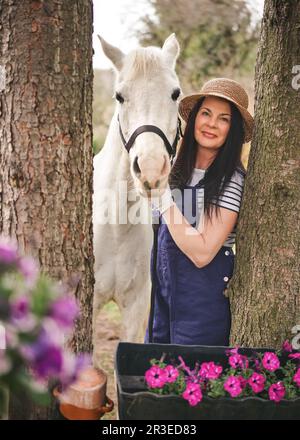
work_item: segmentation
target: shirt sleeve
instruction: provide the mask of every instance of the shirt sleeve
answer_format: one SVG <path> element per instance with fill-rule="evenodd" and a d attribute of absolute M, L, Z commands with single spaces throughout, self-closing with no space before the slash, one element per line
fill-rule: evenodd
<path fill-rule="evenodd" d="M 218 200 L 215 199 L 213 204 L 214 204 L 220 207 L 225 208 L 238 213 L 240 209 L 243 191 L 245 176 L 241 171 L 235 171 L 232 176 L 230 181 L 227 183 L 223 192 L 220 196 Z"/>

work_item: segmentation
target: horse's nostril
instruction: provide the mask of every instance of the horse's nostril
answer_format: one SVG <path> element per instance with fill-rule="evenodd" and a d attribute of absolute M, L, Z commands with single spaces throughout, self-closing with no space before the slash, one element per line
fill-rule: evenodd
<path fill-rule="evenodd" d="M 143 184 L 146 190 L 151 190 L 151 187 L 148 181 L 145 181 L 144 184 Z"/>
<path fill-rule="evenodd" d="M 133 168 L 134 172 L 138 175 L 142 173 L 141 172 L 140 168 L 138 164 L 138 157 L 136 156 L 133 163 Z"/>
<path fill-rule="evenodd" d="M 160 180 L 157 180 L 155 184 L 155 188 L 158 188 L 160 184 Z"/>

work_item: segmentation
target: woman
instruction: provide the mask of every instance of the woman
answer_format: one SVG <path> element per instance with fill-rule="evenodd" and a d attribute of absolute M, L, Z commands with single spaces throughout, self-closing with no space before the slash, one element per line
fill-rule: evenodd
<path fill-rule="evenodd" d="M 244 89 L 235 81 L 223 78 L 218 78 L 207 82 L 198 94 L 187 96 L 180 102 L 179 113 L 187 123 L 181 147 L 171 172 L 169 181 L 170 185 L 161 197 L 151 200 L 153 208 L 159 212 L 157 267 L 154 271 L 152 255 L 151 270 L 156 282 L 153 333 L 153 342 L 192 345 L 228 345 L 231 322 L 229 300 L 223 294 L 233 273 L 234 255 L 232 249 L 235 239 L 236 226 L 241 202 L 245 171 L 241 163 L 242 143 L 250 141 L 253 127 L 253 119 L 248 110 L 248 96 Z M 148 329 L 144 342 L 149 342 Z"/>

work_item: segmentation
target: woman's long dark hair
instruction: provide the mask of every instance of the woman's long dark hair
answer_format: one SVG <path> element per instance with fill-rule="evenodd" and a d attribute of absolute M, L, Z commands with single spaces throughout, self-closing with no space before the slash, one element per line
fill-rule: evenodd
<path fill-rule="evenodd" d="M 214 203 L 218 200 L 226 185 L 230 180 L 234 172 L 239 167 L 244 173 L 245 171 L 241 161 L 241 153 L 245 135 L 242 116 L 236 106 L 228 101 L 231 107 L 231 125 L 225 142 L 218 152 L 214 160 L 208 168 L 201 182 L 201 186 L 204 187 L 204 207 L 205 213 L 210 219 L 214 208 L 218 214 L 218 208 Z M 184 133 L 181 146 L 175 162 L 170 174 L 169 181 L 171 189 L 177 188 L 183 189 L 190 179 L 195 165 L 197 153 L 197 142 L 194 136 L 194 130 L 196 117 L 205 97 L 199 99 L 190 113 Z"/>

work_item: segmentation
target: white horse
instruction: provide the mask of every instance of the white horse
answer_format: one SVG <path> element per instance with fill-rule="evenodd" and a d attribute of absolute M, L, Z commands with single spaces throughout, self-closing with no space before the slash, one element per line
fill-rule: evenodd
<path fill-rule="evenodd" d="M 128 153 L 124 145 L 138 127 L 148 124 L 158 127 L 172 144 L 176 137 L 178 116 L 178 98 L 180 94 L 180 85 L 174 69 L 180 48 L 176 38 L 173 33 L 166 40 L 162 48 L 152 47 L 136 49 L 126 55 L 99 37 L 105 54 L 112 61 L 117 73 L 115 92 L 117 104 L 103 149 L 94 158 L 93 230 L 94 234 L 95 280 L 93 326 L 94 330 L 94 349 L 97 350 L 97 318 L 100 308 L 111 300 L 115 301 L 120 309 L 122 320 L 122 331 L 121 340 L 140 343 L 149 311 L 151 286 L 150 273 L 150 258 L 153 236 L 151 222 L 151 212 L 147 198 L 148 191 L 155 189 L 156 194 L 166 188 L 171 166 L 166 144 L 158 134 L 148 131 L 138 135 Z"/>

